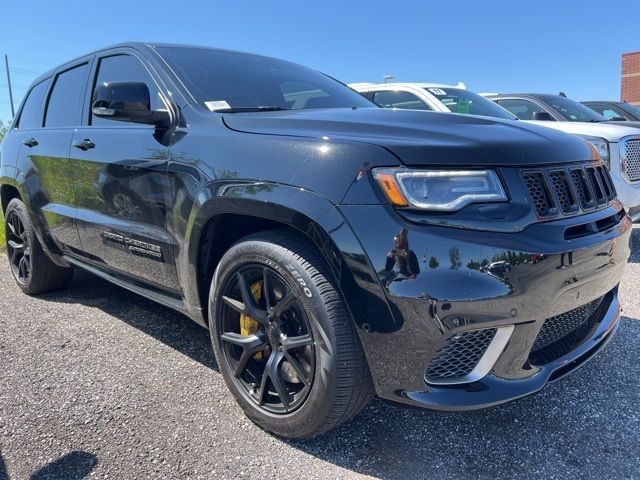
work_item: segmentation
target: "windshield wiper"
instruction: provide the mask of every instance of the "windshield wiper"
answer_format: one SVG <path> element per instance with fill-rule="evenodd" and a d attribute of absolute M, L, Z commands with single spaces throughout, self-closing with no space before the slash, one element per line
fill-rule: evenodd
<path fill-rule="evenodd" d="M 217 109 L 213 111 L 220 113 L 232 113 L 255 112 L 260 112 L 277 111 L 290 110 L 290 109 L 277 106 L 258 106 L 254 107 L 232 107 Z"/>

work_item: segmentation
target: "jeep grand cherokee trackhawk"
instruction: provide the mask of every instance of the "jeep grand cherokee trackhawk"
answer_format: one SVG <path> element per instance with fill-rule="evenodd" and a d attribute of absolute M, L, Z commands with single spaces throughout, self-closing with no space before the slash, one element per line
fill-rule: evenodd
<path fill-rule="evenodd" d="M 357 414 L 374 395 L 403 404 L 441 410 L 465 410 L 491 406 L 534 393 L 587 360 L 612 337 L 620 311 L 617 290 L 629 252 L 630 221 L 617 199 L 608 171 L 589 142 L 553 130 L 512 121 L 460 115 L 381 109 L 344 85 L 316 71 L 272 58 L 215 49 L 130 43 L 95 52 L 46 73 L 34 82 L 1 148 L 1 199 L 7 230 L 7 252 L 14 278 L 23 292 L 33 295 L 65 287 L 78 267 L 180 312 L 209 329 L 218 365 L 233 395 L 253 422 L 281 436 L 301 438 L 320 434 Z"/>

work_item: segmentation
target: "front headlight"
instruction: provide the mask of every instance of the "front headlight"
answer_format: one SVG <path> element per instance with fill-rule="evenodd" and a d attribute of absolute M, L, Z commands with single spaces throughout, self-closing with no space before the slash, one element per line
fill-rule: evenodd
<path fill-rule="evenodd" d="M 595 147 L 603 161 L 606 163 L 608 169 L 610 169 L 610 162 L 609 143 L 605 138 L 596 137 L 585 135 L 577 135 L 580 137 L 588 141 Z"/>
<path fill-rule="evenodd" d="M 507 196 L 495 171 L 491 170 L 418 170 L 403 168 L 378 168 L 373 170 L 373 175 L 391 203 L 395 206 L 446 212 L 456 211 L 472 203 L 506 201 Z"/>

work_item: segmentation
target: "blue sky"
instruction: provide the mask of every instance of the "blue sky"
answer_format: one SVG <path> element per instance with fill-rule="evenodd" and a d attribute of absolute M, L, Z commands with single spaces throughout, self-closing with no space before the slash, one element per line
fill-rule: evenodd
<path fill-rule="evenodd" d="M 127 40 L 160 41 L 208 45 L 270 55 L 304 64 L 346 81 L 380 81 L 384 74 L 394 74 L 399 81 L 465 82 L 474 91 L 531 91 L 555 93 L 562 90 L 574 99 L 620 98 L 620 53 L 640 49 L 640 2 L 636 0 L 584 1 L 540 0 L 534 1 L 480 0 L 455 2 L 419 1 L 392 2 L 333 0 L 311 1 L 197 1 L 133 0 L 75 1 L 25 0 L 4 2 L 0 29 L 0 54 L 9 54 L 16 107 L 34 76 L 71 58 L 101 47 Z M 3 58 L 0 67 L 0 119 L 6 122 L 10 115 Z"/>

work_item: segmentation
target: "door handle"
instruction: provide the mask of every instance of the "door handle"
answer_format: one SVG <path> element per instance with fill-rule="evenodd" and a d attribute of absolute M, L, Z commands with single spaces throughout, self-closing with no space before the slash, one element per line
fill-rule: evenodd
<path fill-rule="evenodd" d="M 30 148 L 38 145 L 38 141 L 34 138 L 30 138 L 30 139 L 25 140 L 21 143 L 24 143 L 22 144 Z"/>
<path fill-rule="evenodd" d="M 91 149 L 95 147 L 95 144 L 89 139 L 85 139 L 81 141 L 75 141 L 71 144 L 75 147 L 80 149 L 81 150 L 85 151 Z"/>

